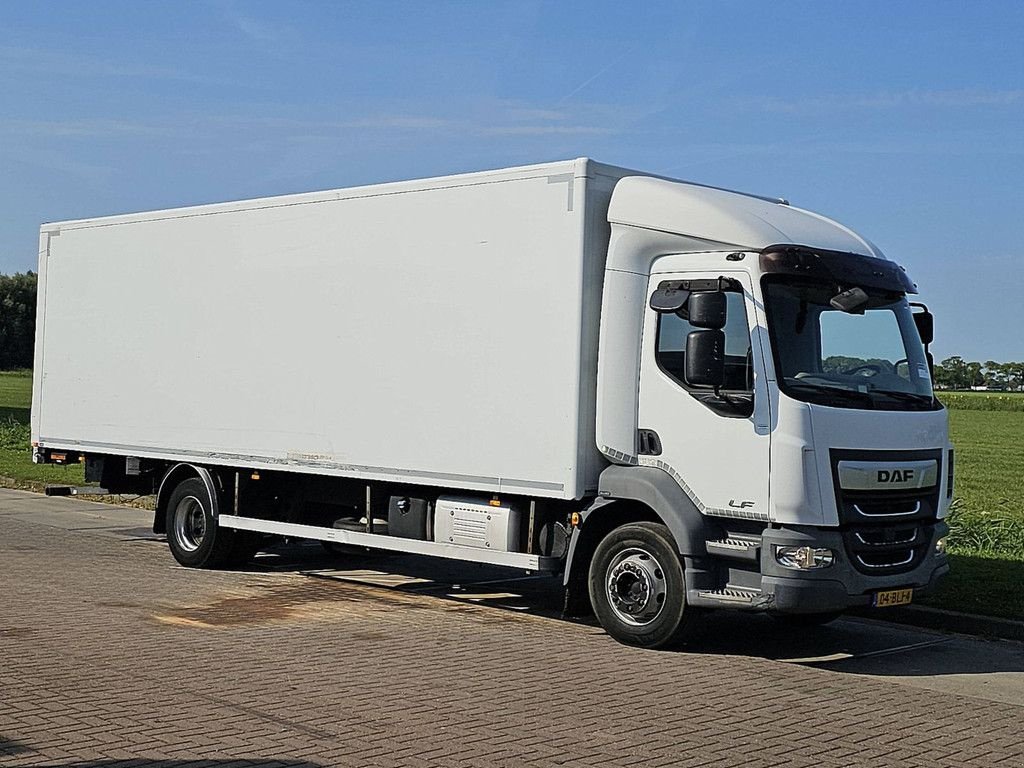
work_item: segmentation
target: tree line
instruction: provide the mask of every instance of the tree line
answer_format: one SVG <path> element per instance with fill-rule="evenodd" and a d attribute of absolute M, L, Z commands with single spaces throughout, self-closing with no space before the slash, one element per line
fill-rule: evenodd
<path fill-rule="evenodd" d="M 1024 362 L 968 361 L 960 356 L 953 356 L 936 363 L 934 369 L 935 386 L 942 389 L 965 390 L 976 388 L 984 388 L 993 390 L 1024 391 Z"/>
<path fill-rule="evenodd" d="M 36 305 L 37 275 L 32 271 L 10 275 L 0 274 L 0 370 L 29 369 L 33 366 L 33 357 Z"/>

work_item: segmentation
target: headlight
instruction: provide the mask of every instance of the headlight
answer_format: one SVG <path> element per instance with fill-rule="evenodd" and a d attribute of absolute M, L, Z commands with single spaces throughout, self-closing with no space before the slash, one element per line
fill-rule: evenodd
<path fill-rule="evenodd" d="M 935 544 L 935 554 L 938 556 L 945 555 L 947 550 L 947 537 L 943 536 L 938 539 Z"/>
<path fill-rule="evenodd" d="M 775 557 L 778 563 L 784 567 L 799 570 L 807 570 L 823 568 L 831 566 L 834 561 L 834 554 L 832 550 L 827 548 L 817 548 L 805 546 L 793 546 L 775 545 Z"/>

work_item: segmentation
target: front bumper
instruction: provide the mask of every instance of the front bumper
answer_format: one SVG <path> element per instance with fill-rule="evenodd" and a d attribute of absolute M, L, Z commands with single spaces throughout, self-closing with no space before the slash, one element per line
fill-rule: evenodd
<path fill-rule="evenodd" d="M 781 613 L 821 613 L 871 605 L 874 593 L 883 590 L 909 587 L 914 589 L 915 598 L 932 591 L 949 570 L 948 557 L 934 553 L 936 541 L 948 533 L 948 526 L 940 521 L 934 528 L 926 555 L 916 567 L 906 572 L 885 575 L 867 574 L 855 568 L 847 553 L 840 531 L 814 528 L 785 528 L 765 530 L 762 537 L 761 558 L 761 608 Z M 774 559 L 776 545 L 824 547 L 834 550 L 835 560 L 831 566 L 815 570 L 797 571 L 783 567 Z"/>

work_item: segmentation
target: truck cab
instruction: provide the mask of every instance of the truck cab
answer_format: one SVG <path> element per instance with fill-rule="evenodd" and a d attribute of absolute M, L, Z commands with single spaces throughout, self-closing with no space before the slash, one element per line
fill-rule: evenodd
<path fill-rule="evenodd" d="M 681 552 L 686 608 L 729 607 L 758 610 L 804 625 L 827 622 L 849 607 L 901 605 L 928 591 L 948 569 L 944 540 L 953 479 L 946 411 L 932 393 L 930 368 L 931 314 L 909 301 L 917 289 L 904 270 L 866 240 L 836 222 L 776 200 L 650 178 L 624 178 L 616 186 L 609 209 L 611 236 L 605 277 L 598 377 L 597 443 L 612 466 L 603 473 L 598 507 L 583 520 L 575 545 L 616 499 L 631 499 L 655 511 Z M 658 645 L 663 614 L 675 604 L 656 551 L 635 540 L 622 545 L 625 554 L 592 560 L 589 594 L 597 613 L 629 642 Z"/>

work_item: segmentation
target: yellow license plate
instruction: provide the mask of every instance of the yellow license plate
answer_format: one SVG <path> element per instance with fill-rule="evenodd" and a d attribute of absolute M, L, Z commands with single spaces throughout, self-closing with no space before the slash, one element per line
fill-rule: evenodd
<path fill-rule="evenodd" d="M 910 604 L 913 598 L 913 588 L 898 589 L 881 591 L 874 594 L 873 603 L 873 607 L 889 607 Z"/>

